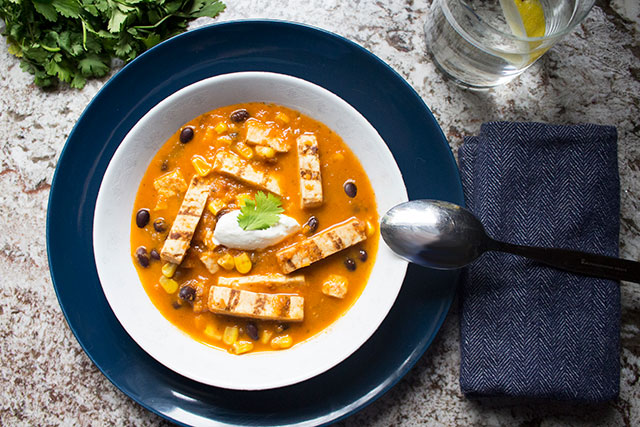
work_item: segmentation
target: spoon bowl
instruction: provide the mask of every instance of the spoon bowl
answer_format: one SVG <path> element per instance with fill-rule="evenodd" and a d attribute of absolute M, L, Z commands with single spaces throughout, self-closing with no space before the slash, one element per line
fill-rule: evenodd
<path fill-rule="evenodd" d="M 392 208 L 386 213 L 381 222 L 381 233 L 383 238 L 393 251 L 402 257 L 414 263 L 437 269 L 452 269 L 464 267 L 481 255 L 487 243 L 487 236 L 481 223 L 472 213 L 458 205 L 444 201 L 432 200 L 416 200 L 403 203 Z"/>
<path fill-rule="evenodd" d="M 567 249 L 534 247 L 514 244 L 495 240 L 487 235 L 481 222 L 467 209 L 452 203 L 436 200 L 414 200 L 397 205 L 390 209 L 381 220 L 381 235 L 388 246 L 399 255 L 411 262 L 427 267 L 439 269 L 454 269 L 466 266 L 487 251 L 500 251 L 530 258 L 556 268 L 581 274 L 609 279 L 630 281 L 640 283 L 640 263 L 633 261 Z"/>

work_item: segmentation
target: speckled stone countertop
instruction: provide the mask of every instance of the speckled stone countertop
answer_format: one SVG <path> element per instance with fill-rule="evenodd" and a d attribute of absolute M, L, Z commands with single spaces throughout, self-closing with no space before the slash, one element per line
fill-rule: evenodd
<path fill-rule="evenodd" d="M 640 260 L 640 6 L 637 0 L 600 0 L 585 21 L 522 76 L 504 87 L 481 93 L 461 90 L 440 76 L 426 53 L 422 27 L 431 2 L 427 0 L 366 1 L 316 0 L 299 1 L 227 0 L 228 8 L 216 21 L 252 18 L 273 18 L 306 23 L 341 34 L 373 52 L 404 76 L 428 104 L 455 150 L 464 136 L 478 133 L 481 122 L 493 120 L 531 120 L 559 123 L 590 122 L 617 126 L 619 134 L 619 162 L 622 191 L 621 257 Z M 45 238 L 45 223 L 48 195 L 57 160 L 70 130 L 90 100 L 107 80 L 91 81 L 82 92 L 65 88 L 45 92 L 31 84 L 31 76 L 22 72 L 3 41 L 0 48 L 0 285 L 0 425 L 163 425 L 169 423 L 139 406 L 113 386 L 90 361 L 76 341 L 60 310 L 48 271 Z M 435 341 L 415 367 L 396 386 L 364 410 L 339 423 L 346 426 L 431 425 L 640 425 L 640 287 L 622 282 L 621 355 L 621 392 L 618 400 L 594 408 L 560 403 L 526 404 L 467 400 L 459 390 L 459 314 L 454 305 Z M 193 25 L 203 25 L 210 22 L 203 18 Z"/>

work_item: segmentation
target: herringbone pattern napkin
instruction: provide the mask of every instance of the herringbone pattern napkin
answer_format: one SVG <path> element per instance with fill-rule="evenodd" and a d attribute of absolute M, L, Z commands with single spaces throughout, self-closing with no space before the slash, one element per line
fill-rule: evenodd
<path fill-rule="evenodd" d="M 462 304 L 461 327 L 461 387 L 464 394 L 480 396 L 505 396 L 562 399 L 595 402 L 616 398 L 619 388 L 619 333 L 620 295 L 618 282 L 591 278 L 563 272 L 517 256 L 498 253 L 487 253 L 465 270 L 461 291 Z M 615 128 L 595 125 L 555 126 L 538 123 L 495 122 L 482 125 L 480 136 L 466 138 L 459 151 L 459 162 L 467 206 L 481 220 L 490 236 L 517 244 L 567 248 L 614 256 L 618 255 L 619 211 L 619 180 L 617 164 L 617 136 Z"/>

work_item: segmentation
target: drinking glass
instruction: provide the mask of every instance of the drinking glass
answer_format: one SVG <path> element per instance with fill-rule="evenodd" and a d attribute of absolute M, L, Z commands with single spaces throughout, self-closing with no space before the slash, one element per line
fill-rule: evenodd
<path fill-rule="evenodd" d="M 529 67 L 560 39 L 584 19 L 596 0 L 434 0 L 425 27 L 427 47 L 432 54 L 438 68 L 460 85 L 472 88 L 488 88 L 505 83 L 516 77 Z"/>

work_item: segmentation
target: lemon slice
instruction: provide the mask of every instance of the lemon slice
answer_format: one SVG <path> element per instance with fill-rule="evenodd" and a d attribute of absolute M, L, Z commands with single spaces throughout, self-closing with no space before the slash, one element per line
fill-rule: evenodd
<path fill-rule="evenodd" d="M 542 5 L 539 0 L 500 0 L 500 4 L 506 21 L 514 35 L 518 37 L 544 37 L 546 30 L 546 26 L 544 12 Z M 517 66 L 524 66 L 533 62 L 544 53 L 546 49 L 529 54 L 520 55 L 510 54 L 505 54 L 504 57 Z M 526 42 L 525 50 L 532 52 L 542 43 L 540 42 Z"/>
<path fill-rule="evenodd" d="M 545 21 L 544 10 L 539 0 L 513 0 L 515 3 L 525 30 L 527 37 L 544 37 L 546 28 Z"/>

